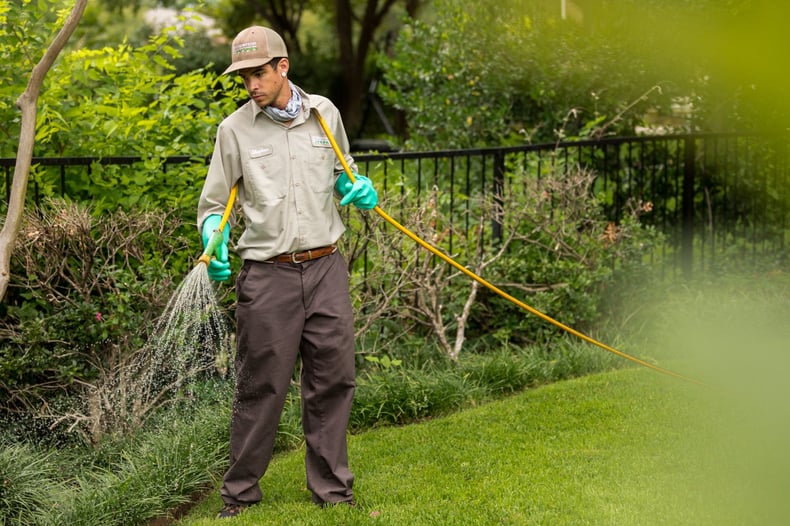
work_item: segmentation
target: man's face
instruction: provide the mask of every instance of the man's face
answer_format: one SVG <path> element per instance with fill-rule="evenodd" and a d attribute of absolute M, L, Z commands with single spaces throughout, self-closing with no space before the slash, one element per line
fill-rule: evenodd
<path fill-rule="evenodd" d="M 290 98 L 290 88 L 286 79 L 281 73 L 281 68 L 268 64 L 259 67 L 240 70 L 239 74 L 242 78 L 246 89 L 249 95 L 260 108 L 271 105 L 283 109 Z"/>

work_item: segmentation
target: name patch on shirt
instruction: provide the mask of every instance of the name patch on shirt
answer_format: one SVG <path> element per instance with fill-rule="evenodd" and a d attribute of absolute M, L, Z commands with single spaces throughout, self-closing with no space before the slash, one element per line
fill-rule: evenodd
<path fill-rule="evenodd" d="M 312 146 L 322 148 L 331 148 L 331 144 L 329 140 L 326 136 L 311 136 Z"/>
<path fill-rule="evenodd" d="M 250 158 L 257 158 L 267 156 L 273 154 L 273 148 L 270 144 L 252 148 L 249 151 Z"/>

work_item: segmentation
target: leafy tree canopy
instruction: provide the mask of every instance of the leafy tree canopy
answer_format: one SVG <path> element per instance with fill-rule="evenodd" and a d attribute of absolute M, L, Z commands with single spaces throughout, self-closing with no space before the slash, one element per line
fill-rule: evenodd
<path fill-rule="evenodd" d="M 557 0 L 504 0 L 493 9 L 490 2 L 467 3 L 462 0 L 435 0 L 432 18 L 412 19 L 398 37 L 393 55 L 380 57 L 385 81 L 378 91 L 387 102 L 406 112 L 410 134 L 409 146 L 416 149 L 493 145 L 505 142 L 548 141 L 597 132 L 631 134 L 651 108 L 668 117 L 674 117 L 672 105 L 685 105 L 692 112 L 682 124 L 683 129 L 726 130 L 769 126 L 778 121 L 777 116 L 790 113 L 778 90 L 785 72 L 784 35 L 776 25 L 783 17 L 765 2 L 745 0 L 691 2 L 687 0 L 645 1 L 568 0 L 565 20 Z"/>

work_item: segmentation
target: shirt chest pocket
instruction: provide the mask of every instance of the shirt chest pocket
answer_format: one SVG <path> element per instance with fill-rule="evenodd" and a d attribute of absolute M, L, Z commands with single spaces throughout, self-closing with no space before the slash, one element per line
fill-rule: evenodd
<path fill-rule="evenodd" d="M 332 150 L 324 151 L 314 149 L 311 156 L 303 161 L 304 171 L 311 188 L 314 192 L 323 193 L 329 193 L 333 191 L 335 182 L 334 171 L 334 162 L 335 158 Z"/>
<path fill-rule="evenodd" d="M 247 177 L 245 177 L 245 189 L 253 192 L 257 201 L 264 204 L 280 201 L 286 197 L 288 186 L 288 176 L 286 162 L 282 155 L 276 155 L 271 145 L 264 145 L 249 149 L 246 161 Z"/>

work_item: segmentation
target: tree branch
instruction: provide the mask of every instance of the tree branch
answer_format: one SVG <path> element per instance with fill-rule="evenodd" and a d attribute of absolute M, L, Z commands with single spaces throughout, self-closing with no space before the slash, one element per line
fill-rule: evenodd
<path fill-rule="evenodd" d="M 76 0 L 74 7 L 50 46 L 46 50 L 41 60 L 33 69 L 26 89 L 19 98 L 16 103 L 22 114 L 20 136 L 7 214 L 0 236 L 0 300 L 4 299 L 10 278 L 10 261 L 22 218 L 25 198 L 32 158 L 36 129 L 37 100 L 45 77 L 76 28 L 85 10 L 88 0 Z"/>

